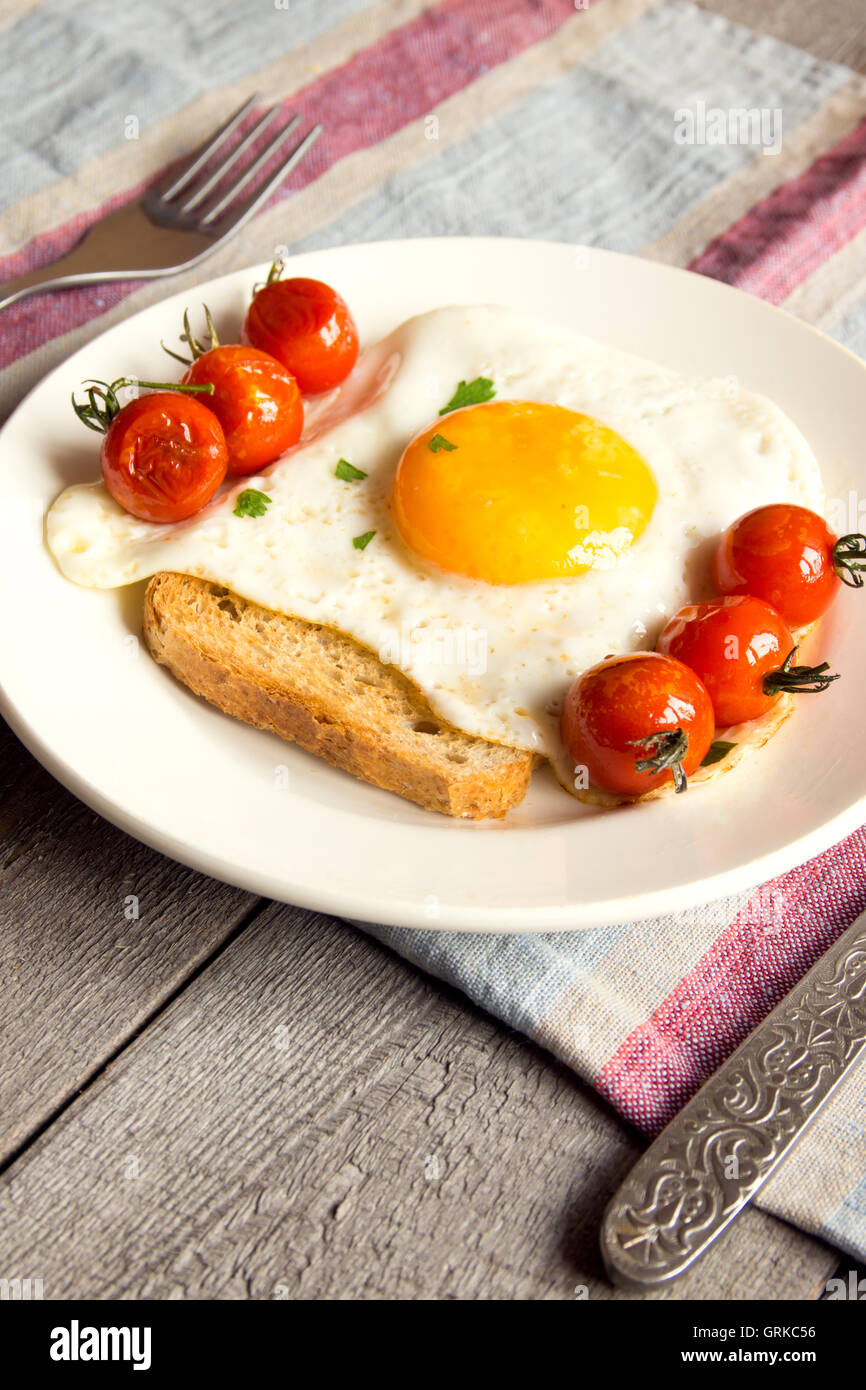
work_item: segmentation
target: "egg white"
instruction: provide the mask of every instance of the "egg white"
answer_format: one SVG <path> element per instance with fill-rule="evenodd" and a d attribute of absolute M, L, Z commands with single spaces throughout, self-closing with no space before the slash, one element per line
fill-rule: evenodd
<path fill-rule="evenodd" d="M 557 713 L 572 677 L 607 655 L 651 646 L 662 623 L 685 602 L 709 596 L 709 559 L 718 534 L 739 515 L 763 503 L 794 502 L 821 512 L 825 500 L 817 460 L 796 427 L 775 404 L 723 380 L 687 377 L 555 326 L 497 307 L 449 307 L 411 319 L 364 353 L 346 385 L 315 406 L 300 445 L 257 477 L 240 479 L 192 520 L 169 527 L 137 521 L 118 506 L 101 483 L 69 488 L 56 500 L 47 517 L 47 542 L 63 573 L 78 584 L 102 589 L 121 586 L 167 569 L 211 579 L 266 607 L 331 627 L 353 636 L 412 679 L 441 717 L 466 733 L 552 756 L 558 748 Z M 406 443 L 435 418 L 460 379 L 491 377 L 498 397 L 554 403 L 595 417 L 616 431 L 646 459 L 660 494 L 652 517 L 639 541 L 608 565 L 570 579 L 496 586 L 436 570 L 405 549 L 388 504 L 395 469 Z M 264 516 L 238 518 L 232 512 L 237 492 L 252 486 L 273 499 Z M 369 475 L 363 481 L 341 482 L 333 473 L 341 457 Z M 352 539 L 371 530 L 377 534 L 363 551 L 353 548 Z"/>

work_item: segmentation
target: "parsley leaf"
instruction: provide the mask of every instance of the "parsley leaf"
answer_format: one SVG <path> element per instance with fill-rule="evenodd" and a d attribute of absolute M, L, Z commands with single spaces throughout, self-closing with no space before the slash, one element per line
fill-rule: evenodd
<path fill-rule="evenodd" d="M 352 543 L 355 548 L 359 550 L 364 550 L 376 534 L 376 531 L 369 531 L 361 535 L 354 537 Z"/>
<path fill-rule="evenodd" d="M 736 746 L 735 742 L 719 740 L 712 743 L 707 753 L 702 761 L 701 766 L 711 766 L 720 761 Z"/>
<path fill-rule="evenodd" d="M 463 407 L 486 402 L 492 399 L 496 394 L 492 380 L 484 377 L 479 377 L 470 382 L 460 381 L 450 401 L 437 413 L 441 416 Z"/>
<path fill-rule="evenodd" d="M 342 457 L 338 462 L 335 471 L 335 476 L 342 481 L 355 481 L 364 479 L 368 476 L 366 472 L 356 468 Z"/>
<path fill-rule="evenodd" d="M 239 517 L 248 517 L 255 518 L 264 515 L 272 500 L 269 496 L 255 489 L 245 489 L 237 497 L 233 514 Z"/>
<path fill-rule="evenodd" d="M 435 453 L 446 451 L 450 452 L 456 450 L 458 446 L 444 438 L 440 433 L 436 433 L 428 442 L 428 448 Z"/>

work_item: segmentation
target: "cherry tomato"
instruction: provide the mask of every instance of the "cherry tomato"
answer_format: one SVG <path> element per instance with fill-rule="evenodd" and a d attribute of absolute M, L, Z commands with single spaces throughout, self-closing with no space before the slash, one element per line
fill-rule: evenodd
<path fill-rule="evenodd" d="M 340 295 L 323 282 L 307 278 L 293 278 L 286 280 L 272 279 L 256 293 L 246 317 L 245 334 L 251 344 L 275 357 L 294 375 L 302 392 L 315 394 L 331 389 L 344 380 L 353 367 L 358 355 L 358 336 L 356 327 L 348 308 Z"/>
<path fill-rule="evenodd" d="M 677 658 L 695 671 L 709 691 L 718 724 L 724 728 L 760 717 L 774 706 L 783 691 L 813 691 L 823 689 L 837 676 L 826 676 L 827 662 L 815 668 L 794 666 L 795 643 L 789 627 L 777 610 L 763 600 L 749 595 L 725 597 L 715 601 L 685 606 L 665 626 L 656 645 L 659 651 Z"/>
<path fill-rule="evenodd" d="M 598 787 L 623 796 L 638 796 L 674 779 L 677 790 L 685 790 L 685 776 L 693 772 L 704 759 L 714 737 L 715 719 L 709 694 L 693 671 L 676 659 L 651 652 L 640 652 L 606 659 L 579 676 L 567 694 L 561 715 L 561 734 L 566 750 L 576 767 L 585 767 L 590 781 Z"/>
<path fill-rule="evenodd" d="M 140 519 L 153 522 L 175 522 L 193 515 L 210 500 L 227 473 L 228 453 L 221 425 L 215 414 L 197 399 L 176 392 L 160 391 L 139 397 L 121 408 L 108 425 L 101 447 L 101 464 L 106 487 L 120 505 Z"/>
<path fill-rule="evenodd" d="M 240 345 L 218 345 L 195 359 L 183 377 L 184 384 L 214 384 L 214 393 L 208 398 L 208 405 L 222 425 L 229 457 L 228 470 L 231 475 L 247 475 L 256 472 L 279 457 L 298 441 L 303 427 L 303 404 L 296 379 L 279 361 L 257 348 Z"/>
<path fill-rule="evenodd" d="M 715 588 L 720 595 L 753 595 L 773 605 L 793 629 L 816 621 L 829 608 L 843 581 L 855 588 L 863 585 L 860 571 L 866 568 L 866 536 L 852 535 L 836 539 L 821 516 L 805 508 L 789 504 L 777 504 L 758 508 L 742 516 L 724 533 L 714 557 L 713 570 Z"/>

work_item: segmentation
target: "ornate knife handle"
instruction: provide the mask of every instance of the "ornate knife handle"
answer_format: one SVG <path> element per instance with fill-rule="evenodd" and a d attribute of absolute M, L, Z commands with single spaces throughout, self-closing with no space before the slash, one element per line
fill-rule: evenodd
<path fill-rule="evenodd" d="M 695 1095 L 641 1157 L 608 1206 L 602 1223 L 601 1244 L 607 1272 L 614 1282 L 631 1287 L 653 1288 L 678 1276 L 703 1253 L 749 1201 L 796 1142 L 866 1046 L 866 914 L 862 915 Z"/>

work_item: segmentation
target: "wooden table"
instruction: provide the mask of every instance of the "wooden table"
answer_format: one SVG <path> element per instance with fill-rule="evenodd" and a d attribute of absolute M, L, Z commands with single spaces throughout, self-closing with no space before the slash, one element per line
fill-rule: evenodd
<path fill-rule="evenodd" d="M 523 1299 L 626 1298 L 603 1280 L 596 1232 L 606 1199 L 640 1151 L 640 1140 L 596 1096 L 549 1056 L 344 922 L 258 899 L 195 874 L 138 845 L 75 801 L 0 725 L 0 904 L 4 941 L 0 1003 L 0 1102 L 3 1166 L 0 1277 L 42 1279 L 45 1298 L 398 1298 Z M 840 1261 L 835 1251 L 758 1211 L 749 1209 L 700 1267 L 663 1296 L 673 1298 L 816 1298 Z M 815 7 L 792 0 L 705 0 L 706 7 L 866 72 L 866 44 L 860 0 Z"/>

